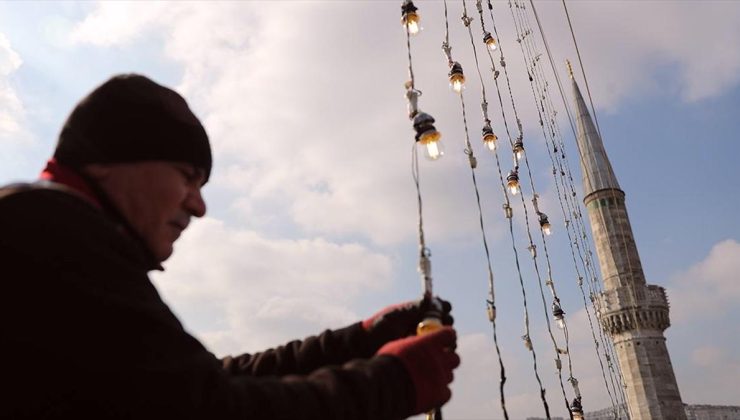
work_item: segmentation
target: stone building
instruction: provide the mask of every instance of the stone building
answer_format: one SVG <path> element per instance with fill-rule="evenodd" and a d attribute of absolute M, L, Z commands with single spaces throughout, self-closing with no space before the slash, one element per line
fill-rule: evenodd
<path fill-rule="evenodd" d="M 670 326 L 668 300 L 663 287 L 647 284 L 633 235 L 625 203 L 625 194 L 620 187 L 604 148 L 601 137 L 594 124 L 578 86 L 571 73 L 576 105 L 577 139 L 583 176 L 584 202 L 588 213 L 604 286 L 604 290 L 595 302 L 599 318 L 603 328 L 611 336 L 625 384 L 626 398 L 630 416 L 633 420 L 652 419 L 665 419 L 682 420 L 687 418 L 667 348 L 663 331 Z"/>
<path fill-rule="evenodd" d="M 684 404 L 684 410 L 687 420 L 740 420 L 740 406 L 709 405 L 705 404 Z M 609 408 L 585 413 L 585 420 L 614 420 L 614 416 L 612 408 Z M 625 412 L 626 407 L 622 406 L 619 407 L 620 413 L 620 419 L 627 419 Z"/>
<path fill-rule="evenodd" d="M 688 420 L 740 420 L 740 406 L 709 405 L 703 404 L 698 404 L 696 405 L 686 405 L 685 408 L 686 416 Z"/>

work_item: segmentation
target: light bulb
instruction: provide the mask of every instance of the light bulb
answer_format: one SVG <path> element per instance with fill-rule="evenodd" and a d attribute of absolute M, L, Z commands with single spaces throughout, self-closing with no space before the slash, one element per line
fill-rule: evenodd
<path fill-rule="evenodd" d="M 516 195 L 519 191 L 519 180 L 517 172 L 515 170 L 511 170 L 507 176 L 507 186 L 509 190 L 512 195 Z"/>
<path fill-rule="evenodd" d="M 462 78 L 451 79 L 451 83 L 450 84 L 452 88 L 456 93 L 460 93 L 462 90 L 464 86 L 464 77 Z"/>
<path fill-rule="evenodd" d="M 440 158 L 444 155 L 444 152 L 442 144 L 438 139 L 432 141 L 428 141 L 427 143 L 422 143 L 425 147 L 424 149 L 425 153 L 425 157 L 430 160 L 436 160 Z"/>
<path fill-rule="evenodd" d="M 551 235 L 551 225 L 549 222 L 547 215 L 543 213 L 539 213 L 539 222 L 542 230 L 545 235 Z"/>
<path fill-rule="evenodd" d="M 556 300 L 553 303 L 553 316 L 556 322 L 558 328 L 562 329 L 566 329 L 565 328 L 564 312 Z"/>
<path fill-rule="evenodd" d="M 513 153 L 514 153 L 517 160 L 521 160 L 524 154 L 524 150 L 523 141 L 519 138 L 515 143 L 513 147 Z"/>
<path fill-rule="evenodd" d="M 412 1 L 408 0 L 402 5 L 402 16 L 401 23 L 406 27 L 409 34 L 414 35 L 418 33 L 420 29 L 420 23 L 419 25 L 420 17 L 416 12 L 418 9 L 414 5 Z"/>
<path fill-rule="evenodd" d="M 450 71 L 448 75 L 451 88 L 457 93 L 460 93 L 464 87 L 465 81 L 465 77 L 463 73 L 462 66 L 458 62 L 454 62 Z"/>
<path fill-rule="evenodd" d="M 486 125 L 482 130 L 482 139 L 485 146 L 491 151 L 495 151 L 496 147 L 497 136 L 494 134 L 492 129 L 490 125 Z"/>
<path fill-rule="evenodd" d="M 580 398 L 576 397 L 573 401 L 570 408 L 574 420 L 584 420 L 583 411 L 582 404 L 581 406 Z"/>
<path fill-rule="evenodd" d="M 417 13 L 411 13 L 407 14 L 405 18 L 406 23 L 405 23 L 409 33 L 412 35 L 414 35 L 418 33 L 420 29 L 419 21 L 419 17 Z"/>
<path fill-rule="evenodd" d="M 490 50 L 493 51 L 497 49 L 497 44 L 495 38 L 489 33 L 487 31 L 484 37 L 484 41 Z"/>
<path fill-rule="evenodd" d="M 424 147 L 424 156 L 431 160 L 436 160 L 444 155 L 444 151 L 440 141 L 441 135 L 436 129 L 433 124 L 435 119 L 425 112 L 418 112 L 413 121 L 413 125 L 416 132 L 417 133 L 415 137 L 418 143 Z"/>

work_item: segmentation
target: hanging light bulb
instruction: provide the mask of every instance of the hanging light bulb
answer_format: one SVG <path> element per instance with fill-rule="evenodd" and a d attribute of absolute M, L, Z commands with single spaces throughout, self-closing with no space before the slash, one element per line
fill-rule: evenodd
<path fill-rule="evenodd" d="M 551 226 L 548 219 L 547 215 L 543 213 L 539 213 L 539 222 L 542 230 L 545 235 L 551 235 Z"/>
<path fill-rule="evenodd" d="M 496 147 L 496 143 L 498 139 L 489 124 L 486 124 L 482 130 L 482 140 L 484 144 L 489 150 L 494 151 Z"/>
<path fill-rule="evenodd" d="M 421 28 L 419 23 L 420 19 L 419 15 L 416 11 L 418 10 L 414 5 L 412 1 L 406 0 L 402 6 L 402 16 L 401 23 L 406 27 L 409 34 L 414 35 L 418 33 Z"/>
<path fill-rule="evenodd" d="M 580 399 L 581 398 L 575 398 L 572 403 L 570 408 L 572 416 L 573 416 L 573 420 L 584 420 L 584 414 Z"/>
<path fill-rule="evenodd" d="M 516 170 L 512 170 L 508 173 L 507 178 L 507 186 L 509 190 L 512 195 L 516 195 L 520 190 L 518 174 Z"/>
<path fill-rule="evenodd" d="M 465 82 L 465 78 L 462 67 L 458 62 L 454 62 L 448 75 L 451 88 L 457 93 L 460 93 L 464 87 Z"/>
<path fill-rule="evenodd" d="M 493 51 L 497 49 L 497 43 L 494 37 L 488 32 L 486 32 L 483 39 L 485 43 L 491 51 Z"/>
<path fill-rule="evenodd" d="M 555 320 L 558 327 L 558 328 L 563 329 L 565 328 L 564 312 L 557 301 L 554 301 L 552 307 L 553 312 L 553 316 Z"/>
<path fill-rule="evenodd" d="M 430 160 L 436 160 L 444 155 L 444 151 L 440 141 L 441 135 L 436 129 L 433 124 L 436 120 L 428 114 L 420 111 L 416 115 L 413 120 L 413 126 L 416 132 L 416 140 L 420 145 L 424 146 L 424 155 Z"/>
<path fill-rule="evenodd" d="M 513 152 L 518 162 L 523 156 L 524 154 L 524 148 L 523 141 L 521 137 L 520 136 L 514 144 L 513 148 Z"/>

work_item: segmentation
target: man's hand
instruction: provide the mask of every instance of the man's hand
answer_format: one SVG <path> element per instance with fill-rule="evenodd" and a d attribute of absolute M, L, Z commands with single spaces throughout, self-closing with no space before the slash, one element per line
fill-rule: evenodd
<path fill-rule="evenodd" d="M 417 301 L 411 301 L 389 306 L 378 312 L 362 322 L 363 327 L 369 334 L 375 350 L 390 341 L 416 334 L 417 325 L 428 315 L 430 311 L 441 312 L 437 314 L 444 325 L 452 325 L 454 320 L 450 313 L 452 304 L 439 298 L 435 298 L 437 305 L 425 299 Z"/>
<path fill-rule="evenodd" d="M 448 386 L 453 380 L 453 371 L 460 363 L 460 357 L 455 353 L 456 343 L 456 331 L 450 327 L 442 327 L 441 329 L 419 336 L 412 336 L 389 342 L 378 351 L 376 355 L 388 355 L 398 358 L 405 368 L 413 384 L 416 398 L 412 414 L 423 413 L 440 406 L 447 402 L 451 397 L 451 392 Z"/>

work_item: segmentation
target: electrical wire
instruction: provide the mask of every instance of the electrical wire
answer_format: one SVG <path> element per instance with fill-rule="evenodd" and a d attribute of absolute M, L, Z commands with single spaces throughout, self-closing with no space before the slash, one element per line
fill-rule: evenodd
<path fill-rule="evenodd" d="M 565 0 L 562 0 L 562 3 L 568 23 L 570 31 L 577 55 L 581 70 L 581 74 L 583 75 L 587 92 L 592 110 L 592 114 L 599 136 L 603 138 L 601 133 L 595 108 L 593 102 L 590 89 L 581 57 L 580 51 L 578 45 L 570 17 Z"/>
<path fill-rule="evenodd" d="M 542 277 L 537 260 L 536 246 L 532 238 L 527 207 L 523 196 L 521 196 L 525 217 L 525 223 L 531 251 L 544 311 L 547 329 L 554 348 L 556 368 L 566 410 L 570 414 L 570 408 L 562 378 L 562 365 L 560 354 L 565 352 L 567 356 L 570 379 L 575 380 L 573 373 L 573 365 L 569 350 L 569 337 L 566 327 L 563 331 L 566 347 L 564 352 L 559 347 L 553 334 L 548 313 L 548 308 L 544 294 Z M 506 80 L 510 100 L 519 131 L 518 142 L 523 139 L 522 125 L 511 90 L 510 80 L 503 56 L 503 47 L 500 48 L 501 64 Z M 540 230 L 547 266 L 548 278 L 547 284 L 553 296 L 553 305 L 560 305 L 560 301 L 555 290 L 549 253 L 544 233 Z M 529 177 L 531 189 L 534 197 L 533 203 L 538 217 L 542 214 L 538 209 L 536 201 L 537 194 L 526 152 L 524 153 L 524 161 Z M 493 68 L 494 76 L 504 121 L 507 120 L 501 96 L 494 62 L 491 53 L 487 49 Z M 483 32 L 486 33 L 481 1 L 479 0 L 477 5 Z M 492 5 L 488 2 L 489 9 L 493 23 L 494 32 L 498 38 L 498 33 L 492 13 Z M 507 135 L 512 146 L 511 135 L 506 125 Z"/>
<path fill-rule="evenodd" d="M 546 139 L 548 138 L 548 133 L 544 126 L 551 121 L 554 123 L 554 118 L 548 120 L 547 115 L 542 115 L 547 112 L 545 104 L 547 95 L 547 88 L 546 81 L 544 87 L 539 85 L 539 75 L 537 71 L 537 64 L 540 55 L 534 55 L 528 42 L 528 36 L 531 35 L 531 28 L 525 29 L 524 25 L 525 21 L 522 14 L 526 17 L 525 6 L 515 2 L 513 6 L 510 2 L 510 8 L 517 28 L 518 40 L 527 63 L 531 63 L 531 67 L 528 70 L 529 78 L 533 88 L 533 97 L 538 105 L 537 109 L 540 114 L 540 124 Z M 589 313 L 589 325 L 591 329 L 602 373 L 607 391 L 614 407 L 614 400 L 611 394 L 602 361 L 598 351 L 598 341 L 596 341 L 592 321 Z M 570 223 L 566 223 L 574 264 L 578 273 L 578 266 L 575 260 L 575 253 L 573 249 L 573 243 L 569 228 Z M 588 308 L 582 288 L 582 278 L 579 272 L 579 287 L 584 298 L 584 305 Z M 565 219 L 568 220 L 562 201 L 560 191 L 558 191 L 558 196 Z M 555 164 L 553 161 L 553 175 L 556 176 Z M 550 127 L 550 134 L 554 137 L 554 130 Z M 538 94 L 534 92 L 534 86 L 537 86 Z M 548 51 L 548 56 L 552 62 L 552 56 Z M 552 155 L 548 149 L 548 153 L 552 159 Z M 571 128 L 575 131 L 571 123 Z M 514 7 L 517 9 L 515 14 Z M 556 147 L 554 152 L 557 153 Z"/>
<path fill-rule="evenodd" d="M 493 338 L 500 369 L 500 375 L 499 388 L 501 407 L 504 414 L 504 419 L 509 420 L 505 399 L 504 386 L 506 381 L 505 370 L 497 337 L 495 295 L 495 283 L 491 260 L 489 247 L 485 230 L 484 220 L 479 189 L 475 172 L 477 165 L 477 161 L 470 140 L 464 96 L 462 91 L 459 92 L 463 124 L 465 133 L 465 146 L 464 151 L 468 158 L 471 170 L 471 176 L 475 194 L 483 245 L 486 258 L 489 289 L 489 299 L 486 301 L 489 318 L 492 324 L 493 332 Z M 443 48 L 448 60 L 448 65 L 452 65 L 451 50 L 449 43 L 449 27 L 447 1 L 444 1 L 445 21 L 445 40 L 443 43 Z M 483 97 L 485 102 L 485 87 L 482 83 Z M 482 79 L 479 67 L 477 67 L 479 77 Z M 476 55 L 476 66 L 477 64 L 477 53 Z"/>
<path fill-rule="evenodd" d="M 632 281 L 625 285 L 626 287 L 632 303 L 628 309 L 631 313 L 633 320 L 632 324 L 639 332 L 640 326 L 639 321 L 639 317 L 637 313 L 636 294 L 634 290 L 634 277 L 635 273 L 633 269 L 630 253 L 626 253 L 628 269 Z M 549 52 L 549 47 L 540 21 L 535 9 L 534 3 L 530 0 L 537 23 L 545 45 L 548 50 L 551 65 L 556 78 L 564 104 L 565 102 L 565 97 L 563 93 L 562 86 L 559 81 L 558 74 L 554 67 L 552 56 Z M 625 393 L 624 378 L 619 366 L 617 365 L 616 373 L 617 381 L 620 385 L 618 394 L 621 399 L 620 404 L 629 407 L 627 403 L 627 397 Z M 605 348 L 607 352 L 607 360 L 610 371 L 614 371 L 614 366 L 611 361 L 614 355 L 614 343 L 608 339 Z M 567 7 L 563 4 L 566 9 L 566 14 L 571 32 L 578 55 L 582 71 L 583 71 L 583 65 L 575 38 L 571 21 L 567 11 Z M 597 296 L 592 293 L 592 300 L 597 309 L 600 313 L 604 314 L 600 307 L 600 300 L 599 296 L 605 296 L 600 289 Z M 623 224 L 619 224 L 620 236 L 622 239 L 622 249 L 627 249 L 627 241 Z M 607 202 L 611 200 L 617 205 L 621 199 L 613 189 L 610 191 L 612 196 L 607 198 Z M 604 209 L 599 205 L 599 216 L 601 220 L 601 226 L 605 226 L 606 221 L 603 213 Z M 582 216 L 577 221 L 580 225 L 583 232 L 582 236 L 585 242 L 585 227 L 583 227 Z M 588 86 L 588 80 L 585 78 L 592 109 L 595 110 Z M 596 119 L 597 132 L 601 138 L 598 122 Z M 569 167 L 567 167 L 570 179 L 572 182 L 572 178 Z M 615 409 L 615 417 L 618 417 L 618 410 Z M 589 249 L 587 257 L 593 254 Z M 611 239 L 606 235 L 606 239 L 611 243 Z M 580 217 L 580 209 L 578 206 L 578 214 Z M 569 112 L 569 123 L 571 117 Z M 594 279 L 596 279 L 595 272 L 594 274 Z M 590 175 L 586 173 L 587 178 Z M 573 196 L 575 197 L 575 192 L 573 192 Z M 590 268 L 593 269 L 593 263 Z M 598 287 L 598 281 L 595 281 Z M 608 355 L 611 351 L 611 357 Z M 599 172 L 596 176 L 600 176 Z M 604 182 L 601 179 L 598 181 Z M 581 154 L 583 153 L 579 150 Z"/>
<path fill-rule="evenodd" d="M 538 111 L 540 114 L 540 124 L 543 130 L 546 140 L 553 131 L 552 128 L 546 130 L 545 128 L 552 120 L 548 118 L 546 114 L 548 111 L 545 104 L 548 98 L 546 82 L 541 82 L 541 75 L 544 80 L 544 74 L 540 75 L 540 71 L 537 65 L 539 54 L 535 55 L 537 52 L 532 40 L 527 36 L 532 34 L 531 26 L 527 28 L 526 20 L 525 8 L 524 4 L 515 3 L 516 10 L 515 19 L 515 24 L 519 24 L 520 43 L 527 62 L 532 63 L 528 71 L 533 90 L 533 96 L 537 104 L 538 101 Z M 609 382 L 606 378 L 606 373 L 603 369 L 603 364 L 600 359 L 598 351 L 598 342 L 595 342 L 597 354 L 602 368 L 602 376 L 605 382 L 605 386 L 613 407 L 615 406 L 614 399 L 609 388 Z M 613 386 L 614 382 L 612 371 L 608 372 Z M 593 329 L 592 322 L 589 326 Z M 539 93 L 534 92 L 535 88 Z"/>
<path fill-rule="evenodd" d="M 619 383 L 620 381 L 623 386 L 619 389 L 619 393 L 624 403 L 619 405 L 630 407 L 626 402 L 626 396 L 624 392 L 624 377 L 618 365 L 616 374 Z M 586 236 L 584 226 L 583 228 L 582 216 L 580 212 L 580 208 L 576 206 L 577 212 L 574 212 L 574 216 L 577 224 L 579 224 L 583 233 L 582 239 L 585 241 Z M 614 350 L 612 340 L 608 340 L 605 349 L 607 352 L 606 356 L 609 367 L 613 372 L 613 365 L 609 356 L 609 352 L 613 354 Z M 591 295 L 593 304 L 597 309 L 597 318 L 598 316 L 598 312 L 602 312 L 599 304 L 600 302 L 599 295 L 602 295 L 601 291 L 598 296 L 592 291 Z M 634 323 L 639 329 L 639 320 L 636 313 L 635 305 L 631 305 L 633 314 Z M 627 288 L 633 302 L 635 302 L 634 297 L 634 291 L 632 286 L 630 283 Z M 616 191 L 612 191 L 612 195 L 611 200 L 618 205 L 619 203 L 619 197 L 616 196 Z M 625 241 L 624 226 L 620 226 L 620 235 L 623 240 L 623 245 Z M 568 109 L 564 97 L 560 83 L 559 82 L 559 87 L 561 95 L 566 106 L 566 110 Z M 599 211 L 602 224 L 605 221 L 603 213 L 603 208 Z M 572 175 L 570 174 L 570 170 L 568 166 L 565 167 L 568 169 L 568 175 L 571 182 L 571 190 L 572 188 Z M 541 29 L 541 25 L 538 20 L 538 24 L 540 27 L 541 33 L 543 36 L 543 40 L 546 44 L 546 39 Z M 550 56 L 550 61 L 557 79 L 557 73 L 554 68 L 551 55 Z M 631 266 L 630 256 L 627 254 L 628 262 L 628 266 Z M 588 250 L 587 258 L 592 255 L 592 251 Z M 537 18 L 536 10 L 532 3 L 533 10 L 535 13 L 535 17 Z M 587 264 L 592 271 L 593 269 L 593 264 Z M 631 275 L 634 276 L 634 270 L 629 269 Z M 569 121 L 572 128 L 572 121 L 569 113 Z M 597 285 L 598 285 L 595 274 L 593 277 Z M 615 418 L 617 415 L 617 410 L 615 410 Z M 602 332 L 600 328 L 599 332 L 600 336 Z M 562 146 L 562 135 L 560 139 Z M 573 196 L 575 197 L 575 191 L 573 191 Z M 575 246 L 579 246 L 577 242 Z M 586 246 L 589 243 L 585 242 Z M 586 278 L 590 280 L 590 277 Z M 565 156 L 563 156 L 564 160 Z"/>
<path fill-rule="evenodd" d="M 425 298 L 433 299 L 433 293 L 431 271 L 431 266 L 429 258 L 431 253 L 427 247 L 425 242 L 423 226 L 423 211 L 419 177 L 418 153 L 415 143 L 412 147 L 412 175 L 416 190 L 417 198 L 418 220 L 419 250 L 419 258 L 418 269 L 421 275 L 423 291 Z M 413 119 L 419 112 L 417 107 L 416 101 L 422 92 L 415 88 L 415 79 L 413 69 L 413 63 L 411 49 L 411 33 L 408 25 L 404 25 L 406 37 L 407 52 L 408 60 L 408 71 L 410 80 L 407 83 L 407 98 L 409 101 L 409 118 Z M 402 7 L 402 11 L 409 5 L 413 6 L 410 0 L 404 0 Z"/>
<path fill-rule="evenodd" d="M 532 344 L 529 323 L 529 315 L 528 306 L 521 268 L 513 230 L 513 213 L 511 210 L 511 205 L 507 190 L 503 180 L 503 175 L 498 154 L 498 150 L 494 149 L 498 174 L 506 202 L 504 206 L 506 216 L 509 221 L 509 227 L 519 280 L 522 293 L 524 310 L 525 334 L 523 337 L 527 349 L 532 352 L 533 360 L 533 369 L 540 388 L 540 395 L 547 418 L 550 418 L 549 406 L 547 402 L 545 390 L 538 372 L 536 353 Z M 473 19 L 468 16 L 466 2 L 463 0 L 463 13 L 462 20 L 468 31 L 473 50 L 479 77 L 483 87 L 485 85 L 480 69 L 477 52 L 470 25 Z M 481 106 L 483 112 L 484 120 L 487 126 L 491 123 L 487 113 L 488 104 L 485 95 L 485 89 L 481 89 L 484 95 Z M 496 80 L 498 76 L 494 76 L 500 105 L 503 113 L 503 102 L 501 94 L 501 90 Z M 511 146 L 513 147 L 513 143 L 505 114 L 503 114 L 508 139 Z M 486 47 L 492 63 L 493 70 L 495 73 L 495 64 L 491 55 Z M 482 8 L 480 2 L 477 2 L 479 12 L 482 16 Z M 516 158 L 514 157 L 515 170 L 518 168 Z M 502 56 L 501 63 L 502 67 L 506 67 Z M 518 119 L 517 124 L 521 126 Z M 482 25 L 484 25 L 482 18 L 481 20 Z"/>

